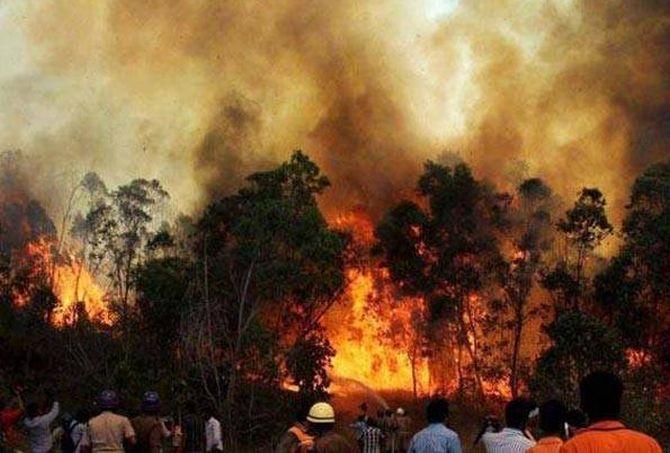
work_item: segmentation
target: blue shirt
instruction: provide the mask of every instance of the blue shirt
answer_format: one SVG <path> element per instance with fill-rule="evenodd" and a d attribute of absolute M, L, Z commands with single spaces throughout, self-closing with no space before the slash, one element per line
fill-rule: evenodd
<path fill-rule="evenodd" d="M 410 442 L 409 453 L 462 453 L 461 444 L 457 433 L 449 429 L 441 423 L 435 423 L 430 425 L 415 435 Z"/>

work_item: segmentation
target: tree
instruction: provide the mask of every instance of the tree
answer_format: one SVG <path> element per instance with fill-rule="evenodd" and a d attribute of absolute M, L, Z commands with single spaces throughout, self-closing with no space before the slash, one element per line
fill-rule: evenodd
<path fill-rule="evenodd" d="M 565 243 L 563 255 L 555 267 L 544 276 L 542 285 L 554 295 L 555 306 L 560 310 L 580 308 L 580 300 L 585 293 L 586 287 L 585 266 L 590 253 L 606 239 L 614 230 L 607 218 L 605 210 L 606 201 L 602 193 L 596 188 L 583 188 L 573 206 L 557 224 L 557 231 L 563 235 Z"/>
<path fill-rule="evenodd" d="M 186 259 L 179 257 L 167 257 L 163 258 L 150 260 L 140 266 L 136 271 L 137 303 L 144 326 L 144 331 L 151 336 L 155 335 L 157 340 L 166 348 L 172 347 L 177 340 L 186 295 L 192 274 L 191 265 Z"/>
<path fill-rule="evenodd" d="M 490 188 L 474 178 L 467 164 L 457 164 L 452 168 L 428 162 L 418 184 L 418 193 L 423 199 L 420 204 L 408 201 L 401 202 L 387 213 L 376 228 L 377 246 L 396 286 L 407 295 L 421 297 L 427 302 L 428 324 L 434 327 L 441 324 L 448 329 L 453 328 L 456 335 L 455 349 L 457 353 L 456 365 L 461 391 L 465 386 L 465 370 L 462 354 L 466 352 L 478 394 L 483 394 L 477 307 L 478 295 L 494 281 L 495 274 L 501 270 L 502 262 L 494 232 L 497 218 L 496 198 Z"/>
<path fill-rule="evenodd" d="M 538 313 L 538 307 L 529 307 L 529 297 L 534 284 L 543 264 L 543 255 L 550 247 L 549 231 L 551 222 L 551 189 L 539 178 L 532 178 L 523 182 L 518 188 L 518 205 L 511 215 L 512 221 L 511 235 L 513 244 L 512 257 L 505 262 L 505 271 L 500 274 L 503 293 L 502 313 L 497 313 L 502 319 L 504 326 L 510 329 L 512 336 L 509 372 L 509 385 L 513 397 L 517 397 L 519 386 L 520 359 L 523 331 L 528 319 Z M 500 324 L 501 319 L 496 319 L 496 324 Z M 503 342 L 509 344 L 507 337 Z M 495 316 L 497 310 L 491 310 Z"/>
<path fill-rule="evenodd" d="M 670 373 L 670 362 L 664 359 L 670 333 L 666 323 L 670 317 L 670 264 L 665 257 L 670 256 L 670 162 L 651 166 L 637 178 L 632 188 L 631 195 L 623 228 L 624 243 L 618 254 L 610 263 L 606 270 L 596 278 L 596 299 L 607 317 L 622 333 L 627 347 L 632 348 L 649 360 L 659 363 L 665 362 Z"/>
<path fill-rule="evenodd" d="M 316 198 L 330 184 L 316 165 L 302 152 L 296 151 L 287 162 L 272 170 L 253 174 L 247 178 L 248 184 L 236 193 L 214 202 L 207 209 L 197 228 L 194 254 L 196 258 L 194 286 L 190 298 L 194 303 L 186 323 L 187 348 L 193 351 L 202 376 L 201 384 L 215 405 L 222 401 L 230 424 L 238 424 L 233 414 L 233 404 L 239 401 L 242 382 L 250 386 L 251 376 L 256 384 L 277 388 L 286 377 L 301 386 L 301 391 L 312 392 L 327 384 L 323 370 L 332 351 L 325 341 L 318 336 L 321 318 L 344 288 L 345 278 L 343 270 L 346 241 L 344 236 L 329 228 L 319 209 Z M 302 359 L 309 362 L 298 363 L 294 348 L 311 353 Z M 294 372 L 294 376 L 284 376 L 283 370 Z M 318 361 L 314 358 L 315 353 L 324 354 Z M 306 364 L 314 368 L 309 372 L 305 370 Z M 286 357 L 292 357 L 287 368 Z"/>
<path fill-rule="evenodd" d="M 553 344 L 537 361 L 535 373 L 531 382 L 531 389 L 540 399 L 557 398 L 574 406 L 578 405 L 577 391 L 580 380 L 590 372 L 598 370 L 609 370 L 620 374 L 625 371 L 626 365 L 623 347 L 618 333 L 597 318 L 576 310 L 562 312 L 546 330 Z"/>
<path fill-rule="evenodd" d="M 131 298 L 134 284 L 134 272 L 143 260 L 145 247 L 154 234 L 152 226 L 156 209 L 169 196 L 157 180 L 136 179 L 109 192 L 97 175 L 90 173 L 84 177 L 82 184 L 90 194 L 90 205 L 85 217 L 76 217 L 73 229 L 77 237 L 82 241 L 87 260 L 91 265 L 92 270 L 103 270 L 109 279 L 115 302 L 121 307 L 122 322 L 128 318 Z"/>

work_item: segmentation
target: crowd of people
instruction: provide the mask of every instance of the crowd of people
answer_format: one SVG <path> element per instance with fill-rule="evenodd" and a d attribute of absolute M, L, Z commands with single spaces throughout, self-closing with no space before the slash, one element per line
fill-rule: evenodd
<path fill-rule="evenodd" d="M 84 409 L 74 415 L 64 414 L 51 392 L 46 392 L 46 400 L 41 404 L 34 402 L 24 405 L 20 389 L 16 389 L 14 401 L 0 400 L 0 445 L 2 451 L 21 451 L 26 448 L 32 453 L 94 453 L 126 451 L 160 453 L 164 451 L 181 452 L 220 452 L 225 451 L 221 425 L 214 409 L 199 414 L 193 404 L 187 404 L 186 414 L 176 420 L 161 416 L 161 402 L 157 392 L 149 391 L 143 395 L 139 415 L 131 419 L 117 413 L 119 398 L 116 392 L 107 389 L 98 396 L 96 415 L 92 416 Z M 661 453 L 661 447 L 653 438 L 624 426 L 620 419 L 623 384 L 617 376 L 606 372 L 595 372 L 585 377 L 580 384 L 581 410 L 568 410 L 559 400 L 549 400 L 538 406 L 529 399 L 515 398 L 507 403 L 503 423 L 493 416 L 487 416 L 473 446 L 480 445 L 488 453 L 625 453 Z M 279 453 L 460 453 L 463 449 L 461 438 L 449 426 L 449 402 L 443 397 L 434 397 L 426 406 L 426 427 L 412 436 L 410 419 L 403 408 L 379 410 L 374 417 L 365 403 L 359 407 L 360 413 L 350 428 L 350 433 L 340 433 L 336 427 L 347 426 L 337 421 L 334 408 L 325 400 L 297 409 L 295 422 L 281 437 L 274 451 Z"/>

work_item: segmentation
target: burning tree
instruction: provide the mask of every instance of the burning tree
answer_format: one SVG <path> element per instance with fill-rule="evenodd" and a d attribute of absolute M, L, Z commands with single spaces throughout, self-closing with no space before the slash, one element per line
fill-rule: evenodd
<path fill-rule="evenodd" d="M 490 307 L 490 321 L 494 324 L 493 329 L 501 326 L 511 335 L 505 335 L 493 346 L 500 351 L 504 351 L 509 355 L 492 366 L 499 366 L 509 362 L 508 372 L 501 373 L 509 376 L 509 386 L 512 396 L 517 397 L 520 384 L 522 349 L 524 329 L 529 320 L 537 316 L 542 307 L 538 304 L 531 304 L 530 296 L 544 265 L 543 256 L 551 247 L 550 227 L 551 223 L 552 197 L 551 189 L 539 178 L 530 178 L 518 186 L 516 199 L 511 201 L 514 206 L 509 208 L 506 214 L 509 220 L 509 228 L 505 230 L 507 238 L 511 243 L 511 251 L 499 276 L 502 295 L 500 302 L 494 300 Z"/>
<path fill-rule="evenodd" d="M 442 340 L 455 349 L 455 364 L 459 389 L 464 391 L 468 375 L 474 379 L 476 394 L 483 395 L 480 331 L 478 320 L 481 315 L 478 295 L 492 285 L 501 267 L 502 261 L 495 234 L 497 217 L 497 204 L 495 195 L 487 185 L 475 179 L 467 165 L 461 163 L 449 168 L 429 161 L 418 183 L 418 193 L 422 198 L 420 202 L 405 201 L 392 208 L 381 221 L 376 230 L 380 249 L 391 276 L 398 288 L 407 294 L 423 297 L 427 304 L 429 330 L 424 333 L 434 340 Z"/>

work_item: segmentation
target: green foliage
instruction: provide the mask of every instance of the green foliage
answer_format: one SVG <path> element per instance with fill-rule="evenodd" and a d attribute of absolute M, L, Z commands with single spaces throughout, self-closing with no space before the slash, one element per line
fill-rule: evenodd
<path fill-rule="evenodd" d="M 622 374 L 626 366 L 623 347 L 618 333 L 598 319 L 583 312 L 574 310 L 561 313 L 547 328 L 547 333 L 553 344 L 538 360 L 531 384 L 531 389 L 539 399 L 558 398 L 574 406 L 578 406 L 578 385 L 580 380 L 590 372 L 598 370 L 607 370 Z"/>
<path fill-rule="evenodd" d="M 159 259 L 153 259 L 141 265 L 136 271 L 137 303 L 143 323 L 144 330 L 157 341 L 164 342 L 166 346 L 172 345 L 178 338 L 182 314 L 185 304 L 185 299 L 192 273 L 191 264 L 186 260 L 180 257 L 167 257 Z"/>
<path fill-rule="evenodd" d="M 330 359 L 335 353 L 327 338 L 322 337 L 319 332 L 311 332 L 307 337 L 299 338 L 290 350 L 286 357 L 286 364 L 287 370 L 293 381 L 305 395 L 310 397 L 313 401 L 325 398 L 327 395 L 327 389 L 330 383 L 327 371 L 331 363 Z"/>
<path fill-rule="evenodd" d="M 289 160 L 272 170 L 253 174 L 247 178 L 248 184 L 237 192 L 211 203 L 197 226 L 193 253 L 195 274 L 186 330 L 185 350 L 193 360 L 192 366 L 203 376 L 198 385 L 214 404 L 221 406 L 229 424 L 245 435 L 253 424 L 248 418 L 240 418 L 239 413 L 252 413 L 258 402 L 243 389 L 252 384 L 260 392 L 270 389 L 277 390 L 284 381 L 294 382 L 304 394 L 322 394 L 327 384 L 326 367 L 334 351 L 319 334 L 320 320 L 345 286 L 344 259 L 347 237 L 329 227 L 319 209 L 316 198 L 328 185 L 328 180 L 320 174 L 319 168 L 300 151 L 296 151 Z M 279 415 L 266 408 L 269 418 L 275 418 Z M 197 333 L 205 331 L 204 341 Z"/>

